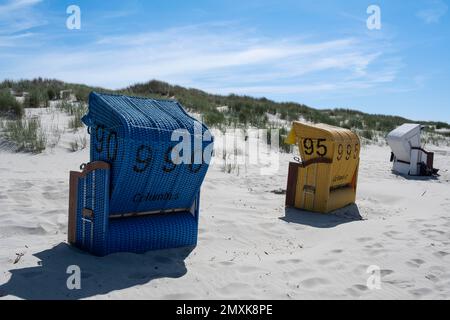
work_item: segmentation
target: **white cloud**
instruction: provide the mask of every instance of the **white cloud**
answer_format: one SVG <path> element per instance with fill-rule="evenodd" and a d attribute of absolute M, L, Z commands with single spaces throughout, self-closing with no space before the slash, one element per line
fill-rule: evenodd
<path fill-rule="evenodd" d="M 4 5 L 0 5 L 0 35 L 9 35 L 18 33 L 23 32 L 32 28 L 45 24 L 45 20 L 38 18 L 38 15 L 32 11 L 33 7 L 43 1 L 41 0 L 11 0 Z"/>
<path fill-rule="evenodd" d="M 294 38 L 279 39 L 258 37 L 251 31 L 235 28 L 225 25 L 216 24 L 184 27 L 149 33 L 131 34 L 100 39 L 92 43 L 68 48 L 60 48 L 50 47 L 43 53 L 35 52 L 29 56 L 18 55 L 12 63 L 15 67 L 5 74 L 9 78 L 54 77 L 62 80 L 114 88 L 124 87 L 134 83 L 157 79 L 225 94 L 234 92 L 244 94 L 267 95 L 283 93 L 322 93 L 374 87 L 393 81 L 397 73 L 396 64 L 385 64 L 382 45 L 379 46 L 366 39 L 346 38 L 317 41 Z M 372 72 L 375 65 L 377 72 Z"/>
<path fill-rule="evenodd" d="M 444 1 L 440 0 L 431 0 L 433 1 L 429 1 L 429 7 L 418 12 L 417 16 L 426 23 L 429 24 L 435 23 L 439 23 L 441 18 L 447 14 L 448 10 L 448 6 Z"/>
<path fill-rule="evenodd" d="M 4 17 L 27 7 L 33 6 L 43 1 L 41 0 L 10 0 L 9 2 L 3 5 L 0 5 L 0 17 Z"/>
<path fill-rule="evenodd" d="M 7 47 L 14 48 L 19 44 L 17 43 L 22 42 L 24 46 L 25 44 L 26 46 L 26 40 L 34 36 L 34 34 L 30 32 L 20 34 L 16 35 L 8 35 L 4 36 L 0 35 L 0 47 Z"/>

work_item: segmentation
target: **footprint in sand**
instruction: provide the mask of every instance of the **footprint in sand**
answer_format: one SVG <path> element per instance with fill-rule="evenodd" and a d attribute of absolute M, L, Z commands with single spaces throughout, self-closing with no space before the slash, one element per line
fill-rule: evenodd
<path fill-rule="evenodd" d="M 350 288 L 346 289 L 346 292 L 352 296 L 353 297 L 358 298 L 356 297 L 361 297 L 364 293 L 368 291 L 367 285 L 357 284 L 355 285 L 354 285 Z"/>
<path fill-rule="evenodd" d="M 437 251 L 439 252 L 435 252 L 434 255 L 440 258 L 446 257 L 446 256 L 450 255 L 450 253 L 443 251 Z"/>
<path fill-rule="evenodd" d="M 404 233 L 397 231 L 389 231 L 384 233 L 383 234 L 383 235 L 393 240 L 400 241 L 408 241 L 413 242 L 417 241 L 417 239 L 412 237 L 405 236 Z"/>
<path fill-rule="evenodd" d="M 388 276 L 394 273 L 394 271 L 392 270 L 387 269 L 384 269 L 380 270 L 380 273 L 382 277 L 387 276 Z"/>
<path fill-rule="evenodd" d="M 298 259 L 288 259 L 286 260 L 279 260 L 275 263 L 282 265 L 289 264 L 298 264 L 302 262 L 302 260 Z"/>
<path fill-rule="evenodd" d="M 34 185 L 32 183 L 28 182 L 19 182 L 15 183 L 14 187 L 17 187 L 18 190 L 25 191 L 31 189 Z"/>
<path fill-rule="evenodd" d="M 196 295 L 192 296 L 194 295 L 190 292 L 188 293 L 181 293 L 164 295 L 162 298 L 162 300 L 188 300 L 192 299 L 196 297 Z"/>
<path fill-rule="evenodd" d="M 337 262 L 336 259 L 320 259 L 316 261 L 319 265 L 329 265 L 329 264 Z"/>
<path fill-rule="evenodd" d="M 54 217 L 56 215 L 63 213 L 65 214 L 65 212 L 61 210 L 51 210 L 47 211 L 43 211 L 42 214 L 42 215 L 51 216 L 49 217 Z"/>
<path fill-rule="evenodd" d="M 388 252 L 384 249 L 371 249 L 366 252 L 368 252 L 368 256 L 373 257 L 382 255 L 386 255 L 387 253 Z"/>
<path fill-rule="evenodd" d="M 423 234 L 423 235 L 432 237 L 434 235 L 441 235 L 445 234 L 445 232 L 440 230 L 434 229 L 423 229 L 422 231 L 421 229 L 421 234 Z"/>
<path fill-rule="evenodd" d="M 242 266 L 238 268 L 238 270 L 240 273 L 249 274 L 254 273 L 260 270 L 260 268 L 251 266 Z"/>
<path fill-rule="evenodd" d="M 370 249 L 381 249 L 385 247 L 380 243 L 375 243 L 371 245 L 366 245 L 365 248 Z"/>
<path fill-rule="evenodd" d="M 429 239 L 437 241 L 444 241 L 448 240 L 448 236 L 444 231 L 433 229 L 424 229 L 420 231 L 421 234 Z"/>
<path fill-rule="evenodd" d="M 58 200 L 62 198 L 62 193 L 54 192 L 43 192 L 42 194 L 45 199 L 48 200 Z"/>
<path fill-rule="evenodd" d="M 297 278 L 307 275 L 305 274 L 310 274 L 316 271 L 317 270 L 306 268 L 299 268 L 301 269 L 296 269 L 292 271 L 287 272 L 286 274 L 288 278 Z"/>
<path fill-rule="evenodd" d="M 428 288 L 421 288 L 417 289 L 411 290 L 409 292 L 415 296 L 419 298 L 421 298 L 433 292 L 432 291 L 432 290 Z"/>
<path fill-rule="evenodd" d="M 383 281 L 383 283 L 389 284 L 397 287 L 401 289 L 406 289 L 411 288 L 414 286 L 413 282 L 406 280 L 397 279 L 395 280 L 391 280 Z"/>
<path fill-rule="evenodd" d="M 354 273 L 357 274 L 366 274 L 367 270 L 369 266 L 370 265 L 360 264 L 356 266 L 353 270 Z"/>
<path fill-rule="evenodd" d="M 11 189 L 7 190 L 7 193 L 12 200 L 18 202 L 16 203 L 20 203 L 21 206 L 26 207 L 31 207 L 33 201 L 32 200 L 27 194 L 22 191 L 12 190 L 14 189 Z"/>
<path fill-rule="evenodd" d="M 395 231 L 389 231 L 382 234 L 388 237 L 392 238 L 401 234 L 401 232 Z"/>
<path fill-rule="evenodd" d="M 302 281 L 300 286 L 310 289 L 316 288 L 316 287 L 330 284 L 330 281 L 324 278 L 316 277 L 312 277 L 314 278 L 305 279 L 307 280 Z"/>
<path fill-rule="evenodd" d="M 219 291 L 219 292 L 226 295 L 233 295 L 237 293 L 235 292 L 244 292 L 250 287 L 248 284 L 240 283 L 231 283 L 217 290 Z"/>
<path fill-rule="evenodd" d="M 424 264 L 425 264 L 425 261 L 424 261 L 420 259 L 413 259 L 411 260 L 406 262 L 407 265 L 411 267 L 418 268 Z"/>
<path fill-rule="evenodd" d="M 434 283 L 436 283 L 440 281 L 440 279 L 436 276 L 432 274 L 429 274 L 425 276 L 425 278 L 433 282 Z"/>

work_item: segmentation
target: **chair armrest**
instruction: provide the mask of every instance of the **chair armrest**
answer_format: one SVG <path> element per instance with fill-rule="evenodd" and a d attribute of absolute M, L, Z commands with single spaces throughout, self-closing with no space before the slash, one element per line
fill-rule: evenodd
<path fill-rule="evenodd" d="M 68 241 L 72 244 L 95 253 L 101 254 L 104 249 L 105 241 L 108 227 L 109 211 L 110 165 L 105 162 L 93 162 L 88 164 L 84 167 L 82 172 L 70 172 L 69 225 Z"/>

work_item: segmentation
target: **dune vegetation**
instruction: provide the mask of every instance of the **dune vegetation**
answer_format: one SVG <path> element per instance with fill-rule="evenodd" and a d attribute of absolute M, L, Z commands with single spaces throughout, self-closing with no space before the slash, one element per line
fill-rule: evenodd
<path fill-rule="evenodd" d="M 29 131 L 34 128 L 39 131 L 39 125 L 23 126 L 24 109 L 29 108 L 39 108 L 48 107 L 51 101 L 60 101 L 59 106 L 67 113 L 74 117 L 69 125 L 73 130 L 82 127 L 81 118 L 86 109 L 90 91 L 104 92 L 163 99 L 176 99 L 187 108 L 190 112 L 198 114 L 207 125 L 222 130 L 229 128 L 243 128 L 280 129 L 280 145 L 282 150 L 289 151 L 289 146 L 284 145 L 284 139 L 288 132 L 291 122 L 299 119 L 315 123 L 324 123 L 344 127 L 357 132 L 364 141 L 377 142 L 382 141 L 385 135 L 396 127 L 407 122 L 422 123 L 426 128 L 426 142 L 438 144 L 443 141 L 447 141 L 450 134 L 450 124 L 443 122 L 432 122 L 412 120 L 397 116 L 370 114 L 348 109 L 331 109 L 319 110 L 303 104 L 292 102 L 279 103 L 265 98 L 256 98 L 231 94 L 226 96 L 207 93 L 197 89 L 182 87 L 155 80 L 144 83 L 139 83 L 120 90 L 111 90 L 79 84 L 66 83 L 58 80 L 37 78 L 32 80 L 6 80 L 0 83 L 0 116 L 18 121 L 13 126 L 17 132 L 13 135 L 6 133 L 7 138 L 22 136 L 16 130 L 23 128 Z M 61 96 L 64 91 L 71 93 L 72 101 L 68 102 Z M 39 137 L 38 133 L 30 135 L 28 131 L 27 136 L 32 137 Z M 42 146 L 42 141 L 28 144 Z M 3 132 L 7 131 L 8 126 L 3 125 Z M 43 149 L 39 146 L 35 152 Z M 24 141 L 14 141 L 20 143 Z"/>

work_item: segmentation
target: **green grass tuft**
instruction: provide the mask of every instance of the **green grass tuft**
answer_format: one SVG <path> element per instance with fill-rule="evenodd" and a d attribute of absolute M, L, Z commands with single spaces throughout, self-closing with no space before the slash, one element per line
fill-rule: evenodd
<path fill-rule="evenodd" d="M 46 144 L 47 140 L 45 135 L 42 131 L 40 121 L 36 118 L 31 118 L 33 119 L 25 120 L 21 119 L 9 121 L 6 122 L 3 129 L 5 133 L 6 139 L 13 143 L 17 146 L 17 151 L 21 152 L 42 153 L 46 148 Z"/>

